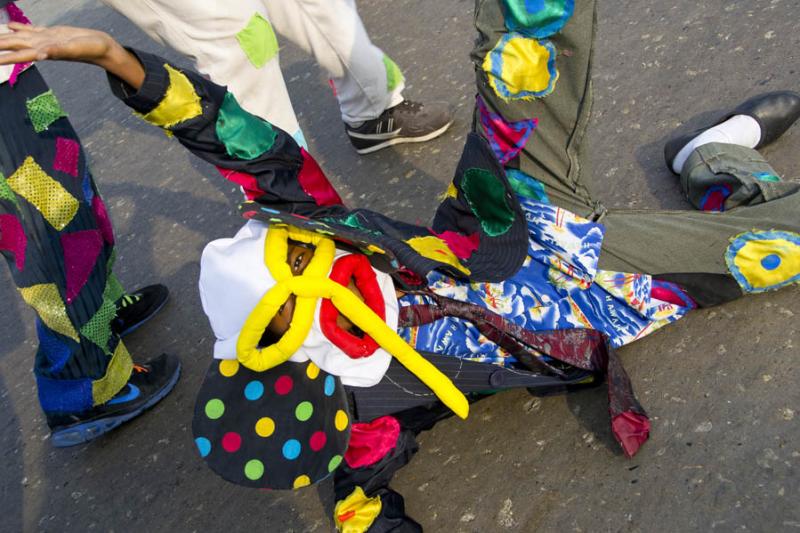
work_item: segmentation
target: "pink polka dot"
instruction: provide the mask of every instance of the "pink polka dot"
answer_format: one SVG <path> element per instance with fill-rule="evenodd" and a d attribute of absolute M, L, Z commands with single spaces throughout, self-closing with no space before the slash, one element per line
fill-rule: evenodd
<path fill-rule="evenodd" d="M 274 386 L 276 394 L 281 395 L 285 395 L 290 393 L 293 387 L 293 381 L 291 377 L 287 375 L 285 375 L 278 378 Z"/>
<path fill-rule="evenodd" d="M 322 431 L 317 431 L 312 435 L 310 439 L 309 444 L 312 450 L 316 452 L 320 450 L 325 446 L 327 439 L 326 434 Z"/>
<path fill-rule="evenodd" d="M 241 446 L 242 440 L 241 436 L 237 433 L 233 432 L 227 432 L 223 437 L 221 442 L 223 449 L 227 452 L 232 453 L 238 451 Z"/>

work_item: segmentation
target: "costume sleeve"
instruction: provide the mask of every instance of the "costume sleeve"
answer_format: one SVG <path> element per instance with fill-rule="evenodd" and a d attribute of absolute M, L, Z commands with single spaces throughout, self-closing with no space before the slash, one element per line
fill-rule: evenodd
<path fill-rule="evenodd" d="M 146 121 L 163 129 L 196 155 L 214 165 L 224 177 L 242 186 L 248 198 L 262 204 L 289 211 L 303 211 L 304 206 L 311 207 L 342 204 L 341 199 L 311 156 L 284 131 L 242 109 L 233 95 L 224 88 L 191 71 L 178 68 L 157 56 L 129 48 L 141 63 L 145 72 L 145 80 L 137 91 L 117 77 L 109 74 L 109 81 L 112 92 Z"/>

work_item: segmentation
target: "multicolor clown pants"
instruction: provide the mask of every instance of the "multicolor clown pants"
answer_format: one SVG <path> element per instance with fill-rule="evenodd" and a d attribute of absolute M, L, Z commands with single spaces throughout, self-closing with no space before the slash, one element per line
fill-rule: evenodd
<path fill-rule="evenodd" d="M 233 3 L 214 0 L 145 0 L 138 2 L 123 0 L 102 0 L 124 15 L 156 41 L 169 46 L 195 61 L 195 69 L 220 85 L 225 85 L 243 108 L 291 134 L 301 145 L 305 145 L 280 68 L 276 32 L 315 57 L 316 61 L 331 77 L 344 121 L 352 124 L 376 118 L 386 109 L 401 102 L 404 83 L 402 74 L 396 64 L 371 42 L 357 11 L 354 0 L 241 0 Z"/>
<path fill-rule="evenodd" d="M 39 341 L 34 370 L 41 405 L 46 414 L 75 413 L 87 410 L 112 398 L 126 384 L 132 369 L 132 361 L 124 345 L 109 326 L 116 313 L 115 303 L 124 291 L 111 273 L 114 254 L 114 237 L 106 209 L 96 189 L 78 138 L 56 98 L 34 66 L 21 74 L 13 88 L 8 82 L 0 85 L 0 250 L 8 262 L 15 283 L 21 296 L 37 313 L 36 325 Z"/>
<path fill-rule="evenodd" d="M 506 169 L 512 184 L 522 175 L 528 184 L 533 177 L 552 203 L 605 225 L 606 230 L 599 262 L 600 269 L 645 274 L 680 284 L 702 306 L 718 304 L 750 293 L 774 289 L 800 280 L 800 185 L 780 181 L 777 174 L 757 151 L 739 146 L 719 144 L 704 145 L 694 151 L 684 166 L 681 184 L 688 199 L 698 209 L 717 212 L 606 209 L 591 193 L 591 173 L 585 134 L 590 117 L 592 52 L 596 21 L 594 0 L 543 0 L 537 3 L 518 0 L 478 0 L 476 10 L 476 26 L 480 34 L 471 56 L 476 68 L 479 95 L 474 129 L 486 137 Z"/>

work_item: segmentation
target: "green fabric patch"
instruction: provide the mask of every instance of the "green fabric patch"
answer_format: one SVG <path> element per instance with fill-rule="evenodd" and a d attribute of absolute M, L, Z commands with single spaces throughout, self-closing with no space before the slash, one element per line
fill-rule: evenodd
<path fill-rule="evenodd" d="M 107 279 L 107 284 L 104 291 L 104 298 L 108 299 L 109 301 L 116 302 L 122 298 L 127 293 L 114 274 L 109 273 Z"/>
<path fill-rule="evenodd" d="M 479 221 L 485 233 L 494 238 L 505 233 L 511 228 L 516 215 L 509 205 L 506 198 L 506 190 L 499 178 L 486 169 L 470 168 L 464 174 L 462 181 L 461 188 L 473 213 Z"/>
<path fill-rule="evenodd" d="M 16 196 L 14 192 L 8 184 L 6 180 L 4 175 L 0 172 L 0 199 L 4 199 L 12 202 L 18 206 L 18 201 Z"/>
<path fill-rule="evenodd" d="M 64 112 L 52 90 L 48 91 L 26 101 L 26 105 L 29 118 L 36 132 L 40 133 L 48 129 L 51 124 L 62 117 L 67 117 L 67 114 Z"/>
<path fill-rule="evenodd" d="M 115 304 L 105 297 L 105 289 L 103 302 L 100 307 L 91 319 L 81 327 L 80 332 L 84 337 L 90 340 L 102 349 L 109 354 L 108 343 L 112 333 L 110 324 L 116 315 L 117 308 Z"/>
<path fill-rule="evenodd" d="M 273 57 L 277 54 L 279 49 L 277 40 L 271 24 L 259 13 L 255 13 L 249 21 L 246 27 L 237 33 L 236 37 L 242 49 L 252 64 L 257 68 L 261 68 Z"/>
<path fill-rule="evenodd" d="M 225 146 L 229 156 L 244 160 L 251 160 L 261 155 L 273 146 L 277 134 L 269 123 L 262 119 L 253 115 L 242 109 L 232 94 L 227 92 L 219 111 L 216 126 L 216 134 Z"/>
<path fill-rule="evenodd" d="M 404 81 L 404 77 L 400 69 L 393 60 L 384 54 L 383 61 L 387 77 L 387 90 L 392 91 L 402 82 Z"/>

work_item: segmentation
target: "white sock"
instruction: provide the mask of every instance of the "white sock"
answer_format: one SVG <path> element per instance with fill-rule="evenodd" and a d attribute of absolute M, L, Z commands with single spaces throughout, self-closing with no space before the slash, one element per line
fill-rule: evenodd
<path fill-rule="evenodd" d="M 761 137 L 761 129 L 759 123 L 752 117 L 745 115 L 736 115 L 726 121 L 707 130 L 693 139 L 682 148 L 674 159 L 672 168 L 675 173 L 680 174 L 686 161 L 694 150 L 702 145 L 714 142 L 738 145 L 753 148 L 757 145 Z"/>

